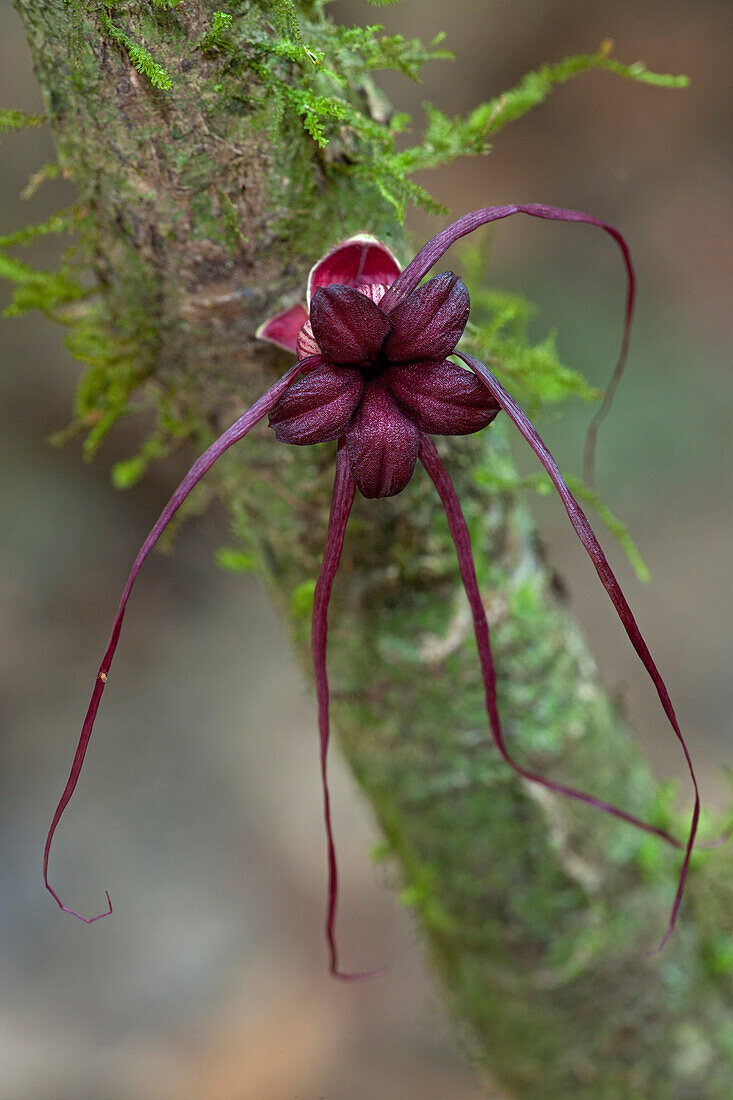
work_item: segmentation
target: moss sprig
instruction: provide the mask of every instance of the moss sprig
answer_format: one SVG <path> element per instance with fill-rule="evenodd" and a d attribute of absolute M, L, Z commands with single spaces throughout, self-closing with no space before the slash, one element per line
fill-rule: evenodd
<path fill-rule="evenodd" d="M 214 50 L 218 48 L 223 49 L 230 45 L 227 33 L 232 24 L 233 16 L 225 12 L 214 12 L 210 28 L 201 35 L 197 44 L 199 49 L 205 52 Z"/>
<path fill-rule="evenodd" d="M 0 134 L 12 131 L 19 131 L 25 129 L 38 127 L 48 121 L 44 115 L 30 115 L 18 110 L 0 108 Z"/>
<path fill-rule="evenodd" d="M 416 172 L 448 163 L 461 156 L 488 154 L 492 135 L 544 102 L 554 89 L 576 76 L 592 70 L 610 71 L 625 78 L 672 88 L 685 87 L 688 78 L 651 73 L 640 61 L 627 66 L 610 57 L 612 43 L 607 39 L 594 54 L 580 54 L 543 66 L 528 74 L 512 88 L 482 104 L 464 116 L 449 116 L 430 103 L 424 103 L 426 123 L 421 142 L 398 151 L 395 138 L 411 129 L 412 118 L 404 113 L 377 118 L 367 89 L 372 72 L 395 70 L 418 82 L 423 66 L 430 61 L 451 59 L 453 55 L 441 48 L 442 34 L 427 43 L 397 35 L 385 35 L 380 24 L 346 28 L 325 20 L 311 21 L 303 17 L 295 34 L 286 32 L 287 23 L 279 20 L 280 33 L 271 37 L 261 34 L 247 37 L 256 54 L 250 62 L 260 78 L 266 99 L 277 102 L 275 140 L 286 145 L 289 126 L 298 122 L 321 149 L 342 149 L 342 154 L 323 161 L 326 174 L 353 174 L 362 184 L 370 182 L 402 220 L 409 202 L 439 215 L 447 211 L 412 177 Z M 274 59 L 287 63 L 281 67 Z"/>
<path fill-rule="evenodd" d="M 163 90 L 169 90 L 173 84 L 170 74 L 154 59 L 146 48 L 132 39 L 125 31 L 114 23 L 106 12 L 100 11 L 99 16 L 100 25 L 109 36 L 113 40 L 127 52 L 131 63 L 138 72 L 147 78 L 154 87 Z"/>

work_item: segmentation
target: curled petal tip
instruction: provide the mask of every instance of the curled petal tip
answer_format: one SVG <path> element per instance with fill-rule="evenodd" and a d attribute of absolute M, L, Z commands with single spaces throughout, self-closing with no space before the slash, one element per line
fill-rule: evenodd
<path fill-rule="evenodd" d="M 302 327 L 309 317 L 303 305 L 298 304 L 290 309 L 275 315 L 264 322 L 257 329 L 255 334 L 256 338 L 270 343 L 292 353 L 296 353 L 297 338 Z"/>
<path fill-rule="evenodd" d="M 332 966 L 330 973 L 334 979 L 347 983 L 354 983 L 370 981 L 375 978 L 383 976 L 386 972 L 386 967 L 380 967 L 376 969 L 368 971 L 353 973 L 343 972 Z"/>
<path fill-rule="evenodd" d="M 112 914 L 113 910 L 109 892 L 105 890 L 108 906 L 107 910 L 93 916 L 85 916 L 80 914 L 63 904 L 56 892 L 46 883 L 47 889 L 57 903 L 61 910 L 87 924 L 95 922 Z"/>
<path fill-rule="evenodd" d="M 655 948 L 651 949 L 646 952 L 647 957 L 651 958 L 658 955 L 663 951 L 673 932 L 676 925 L 676 912 L 675 912 L 660 943 Z"/>

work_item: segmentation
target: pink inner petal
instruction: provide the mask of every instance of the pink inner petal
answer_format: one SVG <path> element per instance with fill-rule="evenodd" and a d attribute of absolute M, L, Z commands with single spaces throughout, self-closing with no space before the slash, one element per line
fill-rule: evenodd
<path fill-rule="evenodd" d="M 290 309 L 276 315 L 265 321 L 256 331 L 256 337 L 274 344 L 292 353 L 296 353 L 296 346 L 298 335 L 302 327 L 308 319 L 308 314 L 303 305 L 299 304 Z M 308 355 L 318 354 L 317 348 L 315 351 L 308 351 L 304 354 L 299 354 L 299 358 L 304 358 Z"/>
<path fill-rule="evenodd" d="M 317 262 L 309 274 L 307 290 L 307 302 L 309 306 L 316 288 L 336 284 L 358 287 L 365 284 L 383 284 L 388 287 L 400 274 L 400 264 L 390 250 L 376 238 L 367 234 L 359 234 L 340 243 Z"/>
<path fill-rule="evenodd" d="M 296 353 L 299 359 L 301 359 L 320 354 L 320 349 L 313 333 L 310 319 L 306 318 L 305 322 L 297 335 L 296 348 Z"/>

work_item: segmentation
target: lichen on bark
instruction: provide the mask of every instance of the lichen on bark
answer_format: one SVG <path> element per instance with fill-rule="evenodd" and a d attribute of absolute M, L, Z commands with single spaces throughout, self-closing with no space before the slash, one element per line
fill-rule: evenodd
<path fill-rule="evenodd" d="M 447 529 L 427 478 L 418 476 L 397 499 L 356 503 L 331 615 L 334 712 L 341 746 L 385 834 L 384 854 L 415 917 L 474 1053 L 516 1096 L 671 1099 L 729 1096 L 731 1064 L 730 976 L 714 947 L 731 910 L 730 855 L 699 855 L 679 931 L 664 955 L 649 960 L 644 952 L 664 924 L 677 858 L 585 806 L 563 805 L 513 777 L 489 743 L 478 664 Z M 263 93 L 262 64 L 297 88 L 298 68 L 289 57 L 257 53 L 257 36 L 276 36 L 264 3 L 238 1 L 228 7 L 250 32 L 234 51 L 202 46 L 219 6 L 209 2 L 68 5 L 64 0 L 17 0 L 63 167 L 79 188 L 77 258 L 93 271 L 98 298 L 81 306 L 75 340 L 94 364 L 79 414 L 89 428 L 112 419 L 136 390 L 201 443 L 248 405 L 287 364 L 281 354 L 254 341 L 254 330 L 264 317 L 301 299 L 307 267 L 323 245 L 365 227 L 405 251 L 393 205 L 353 163 L 370 155 L 348 129 L 323 150 L 301 124 L 284 128 Z M 642 814 L 669 814 L 617 708 L 604 690 L 582 637 L 558 595 L 527 512 L 511 491 L 488 496 L 473 471 L 512 461 L 499 423 L 488 432 L 439 445 L 464 504 L 495 640 L 501 706 L 507 732 L 528 763 Z M 234 532 L 257 562 L 307 668 L 307 622 L 291 598 L 317 576 L 332 478 L 333 447 L 278 447 L 264 426 L 222 461 L 213 481 L 232 512 Z M 171 92 L 154 86 L 135 66 L 122 40 L 105 33 L 100 14 L 144 48 L 173 80 Z M 367 77 L 353 73 L 342 94 L 363 105 Z M 312 25 L 326 21 L 321 4 L 306 4 Z"/>

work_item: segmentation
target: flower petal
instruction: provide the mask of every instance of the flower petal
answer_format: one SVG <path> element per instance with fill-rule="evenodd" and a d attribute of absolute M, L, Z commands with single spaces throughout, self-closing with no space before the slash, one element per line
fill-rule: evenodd
<path fill-rule="evenodd" d="M 305 376 L 285 393 L 269 414 L 269 422 L 279 441 L 296 445 L 307 445 L 336 439 L 343 435 L 361 398 L 363 387 L 361 375 L 357 370 L 326 364 Z"/>
<path fill-rule="evenodd" d="M 339 969 L 335 928 L 339 886 L 327 771 L 327 757 L 330 737 L 329 692 L 327 661 L 328 608 L 333 584 L 341 557 L 346 529 L 355 494 L 355 485 L 343 439 L 339 441 L 336 462 L 336 470 L 328 529 L 319 576 L 315 587 L 311 632 L 311 644 L 317 696 L 324 820 L 326 832 L 328 873 L 328 898 L 325 930 L 330 959 L 330 974 L 343 981 L 360 981 L 377 975 L 380 971 L 348 973 Z"/>
<path fill-rule="evenodd" d="M 301 303 L 294 307 L 270 318 L 263 323 L 256 331 L 256 337 L 274 344 L 290 352 L 295 353 L 298 333 L 308 318 L 307 311 Z M 307 355 L 319 353 L 315 350 L 304 353 Z M 298 357 L 304 358 L 305 354 Z"/>
<path fill-rule="evenodd" d="M 346 433 L 348 453 L 357 487 L 366 498 L 386 497 L 396 495 L 404 489 L 413 474 L 417 457 L 419 438 L 417 426 L 404 414 L 379 378 L 365 382 L 362 401 Z"/>
<path fill-rule="evenodd" d="M 363 284 L 380 283 L 389 287 L 401 271 L 400 265 L 392 253 L 376 238 L 368 234 L 359 234 L 338 244 L 316 263 L 309 275 L 307 289 L 307 302 L 309 306 L 316 288 L 336 284 L 358 287 Z"/>
<path fill-rule="evenodd" d="M 401 300 L 389 314 L 394 327 L 385 344 L 385 353 L 391 362 L 405 362 L 423 359 L 442 359 L 451 354 L 463 333 L 469 315 L 470 303 L 467 289 L 461 279 L 451 272 L 446 272 L 428 281 Z"/>
<path fill-rule="evenodd" d="M 473 373 L 444 359 L 440 362 L 428 361 L 401 364 L 389 367 L 382 377 L 385 383 L 403 408 L 423 432 L 442 435 L 461 435 L 476 432 L 491 423 L 500 410 L 500 406 Z"/>
<path fill-rule="evenodd" d="M 419 454 L 421 461 L 432 480 L 442 501 L 457 554 L 461 578 L 470 604 L 485 691 L 487 715 L 495 743 L 504 760 L 522 777 L 547 789 L 595 807 L 665 841 L 675 848 L 684 847 L 673 835 L 656 825 L 648 823 L 609 802 L 567 785 L 544 777 L 523 767 L 510 754 L 506 744 L 497 705 L 496 676 L 490 641 L 489 629 L 477 581 L 468 528 L 455 489 L 434 445 L 428 437 L 421 436 Z M 673 929 L 686 875 L 690 852 L 696 828 L 699 805 L 696 798 L 696 806 L 676 898 L 662 947 Z"/>
<path fill-rule="evenodd" d="M 391 322 L 383 312 L 370 298 L 347 286 L 336 285 L 316 290 L 311 304 L 310 319 L 314 335 L 325 360 L 330 363 L 343 364 L 357 364 L 376 357 L 392 327 Z"/>

